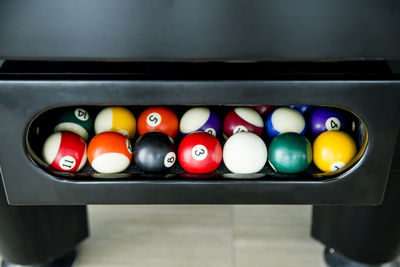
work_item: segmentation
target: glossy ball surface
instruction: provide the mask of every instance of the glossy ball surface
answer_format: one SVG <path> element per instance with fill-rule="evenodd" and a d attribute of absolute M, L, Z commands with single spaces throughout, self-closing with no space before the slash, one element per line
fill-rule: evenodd
<path fill-rule="evenodd" d="M 300 113 L 304 115 L 308 113 L 312 110 L 314 106 L 310 105 L 292 105 L 288 107 L 295 109 L 300 112 Z"/>
<path fill-rule="evenodd" d="M 281 107 L 272 112 L 269 116 L 266 123 L 266 130 L 269 137 L 272 138 L 282 133 L 291 132 L 299 133 L 303 135 L 305 134 L 306 126 L 305 120 L 302 114 L 298 111 L 294 109 L 285 107 Z"/>
<path fill-rule="evenodd" d="M 311 133 L 314 138 L 326 131 L 335 130 L 343 130 L 345 126 L 345 121 L 344 117 L 340 113 L 340 112 L 334 109 L 325 107 L 319 107 L 311 112 L 309 119 L 309 125 Z"/>
<path fill-rule="evenodd" d="M 94 128 L 95 128 L 95 134 L 99 134 L 105 132 L 114 132 L 119 133 L 125 136 L 130 139 L 133 138 L 136 132 L 136 120 L 133 114 L 127 109 L 123 107 L 108 107 L 104 109 L 96 116 Z"/>
<path fill-rule="evenodd" d="M 135 162 L 137 166 L 145 172 L 164 172 L 173 166 L 176 161 L 177 157 L 176 153 L 177 153 L 175 145 L 173 139 L 167 135 L 163 133 L 159 132 L 150 132 L 141 136 L 137 141 L 134 147 L 133 152 L 133 157 Z"/>
<path fill-rule="evenodd" d="M 184 113 L 180 121 L 180 126 L 179 124 L 180 131 L 184 136 L 190 133 L 199 131 L 208 133 L 218 137 L 220 129 L 220 120 L 214 112 L 208 108 L 204 107 L 196 107 L 190 109 Z"/>
<path fill-rule="evenodd" d="M 74 109 L 69 109 L 64 112 L 59 118 L 54 129 L 55 132 L 67 131 L 75 133 L 82 137 L 87 142 L 89 138 L 93 131 L 94 123 L 88 112 L 82 108 L 72 108 Z"/>
<path fill-rule="evenodd" d="M 257 111 L 261 116 L 265 116 L 272 112 L 275 108 L 274 106 L 270 105 L 259 105 L 255 106 L 251 106 L 251 108 Z"/>
<path fill-rule="evenodd" d="M 100 173 L 116 173 L 124 171 L 129 165 L 131 161 L 132 157 L 132 149 L 131 144 L 128 138 L 118 133 L 112 132 L 105 132 L 97 135 L 93 138 L 89 144 L 88 149 L 88 159 L 93 169 Z"/>
<path fill-rule="evenodd" d="M 138 133 L 140 136 L 148 132 L 156 131 L 164 133 L 168 135 L 174 139 L 177 135 L 179 127 L 179 122 L 177 117 L 175 113 L 171 110 L 167 108 L 163 107 L 150 107 L 142 112 L 138 119 Z"/>
<path fill-rule="evenodd" d="M 310 142 L 303 136 L 297 133 L 284 133 L 275 137 L 270 144 L 268 150 L 268 160 L 271 167 L 276 171 L 280 173 L 299 173 L 305 171 L 308 167 L 312 161 L 312 148 Z"/>
<path fill-rule="evenodd" d="M 226 116 L 224 120 L 223 128 L 224 136 L 227 138 L 231 136 L 240 132 L 250 132 L 254 133 L 259 136 L 261 136 L 263 131 L 264 124 L 263 120 L 261 116 L 258 112 L 251 108 L 243 107 L 237 107 L 229 112 Z"/>
<path fill-rule="evenodd" d="M 208 173 L 213 171 L 218 168 L 222 160 L 222 148 L 217 138 L 207 133 L 201 132 L 196 132 L 191 134 L 190 134 L 183 138 L 179 146 L 178 153 L 178 158 L 180 163 L 184 170 L 190 173 Z"/>
<path fill-rule="evenodd" d="M 227 168 L 233 173 L 245 174 L 256 173 L 260 171 L 264 166 L 267 160 L 268 155 L 267 148 L 263 140 L 257 135 L 253 133 L 245 132 L 235 134 L 228 139 L 225 144 L 223 150 L 223 160 Z"/>
<path fill-rule="evenodd" d="M 43 160 L 48 164 L 57 169 L 61 171 L 70 172 L 75 172 L 80 170 L 85 164 L 87 159 L 86 144 L 82 138 L 78 135 L 74 133 L 70 132 L 56 132 L 49 136 L 46 140 L 43 146 L 42 152 Z"/>
<path fill-rule="evenodd" d="M 332 172 L 341 170 L 343 168 L 353 159 L 357 152 L 357 148 L 355 143 L 351 136 L 344 132 L 340 131 L 326 131 L 318 136 L 315 140 L 313 144 L 313 157 L 315 165 L 323 172 Z"/>

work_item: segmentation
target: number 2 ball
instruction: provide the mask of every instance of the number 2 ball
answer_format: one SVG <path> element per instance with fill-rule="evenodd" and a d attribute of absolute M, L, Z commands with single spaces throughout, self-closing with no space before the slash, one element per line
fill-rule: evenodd
<path fill-rule="evenodd" d="M 150 132 L 141 136 L 137 141 L 134 147 L 133 153 L 133 157 L 135 162 L 137 166 L 145 172 L 150 172 L 154 173 L 166 171 L 173 166 L 177 158 L 176 153 L 176 148 L 173 139 L 167 135 L 163 133 L 159 132 Z"/>
<path fill-rule="evenodd" d="M 207 133 L 203 132 L 196 132 L 191 134 L 190 134 L 183 138 L 179 146 L 178 153 L 178 158 L 181 165 L 183 169 L 190 173 L 209 173 L 217 169 L 220 164 L 222 160 L 222 148 L 217 138 Z"/>
<path fill-rule="evenodd" d="M 42 152 L 44 161 L 48 164 L 57 169 L 61 171 L 70 172 L 75 172 L 80 170 L 85 164 L 87 159 L 86 144 L 82 138 L 78 135 L 74 133 L 70 132 L 56 132 L 49 136 L 44 143 Z"/>
<path fill-rule="evenodd" d="M 233 110 L 229 112 L 226 116 L 224 120 L 223 129 L 225 137 L 227 138 L 237 133 L 242 132 L 250 132 L 254 133 L 259 136 L 261 136 L 263 131 L 264 124 L 263 120 L 261 116 L 258 112 L 251 108 L 243 107 L 238 107 Z"/>
<path fill-rule="evenodd" d="M 219 135 L 220 127 L 220 123 L 219 119 L 215 113 L 208 108 L 204 107 L 196 107 L 192 108 L 185 112 L 180 121 L 180 131 L 184 136 L 190 133 L 199 131 L 206 132 L 215 136 Z"/>
<path fill-rule="evenodd" d="M 162 132 L 173 138 L 177 136 L 178 131 L 179 123 L 178 119 L 175 113 L 171 110 L 167 108 L 163 107 L 150 107 L 142 112 L 138 119 L 138 134 L 141 135 L 146 134 L 144 133 L 155 131 Z"/>
<path fill-rule="evenodd" d="M 311 133 L 314 138 L 326 131 L 335 130 L 343 130 L 345 125 L 345 121 L 344 117 L 340 113 L 340 112 L 334 109 L 325 107 L 319 107 L 311 112 L 309 120 L 309 125 Z"/>
<path fill-rule="evenodd" d="M 131 161 L 132 157 L 132 149 L 131 144 L 128 138 L 121 134 L 113 132 L 105 132 L 95 136 L 89 144 L 88 149 L 88 159 L 93 169 L 100 173 L 118 173 L 124 171 L 129 165 Z"/>
<path fill-rule="evenodd" d="M 89 115 L 87 111 L 81 108 L 76 108 L 74 109 L 69 109 L 62 114 L 58 120 L 56 125 L 54 129 L 55 132 L 67 131 L 76 133 L 80 136 L 86 141 L 88 141 L 89 137 L 92 133 L 94 124 L 93 119 Z"/>

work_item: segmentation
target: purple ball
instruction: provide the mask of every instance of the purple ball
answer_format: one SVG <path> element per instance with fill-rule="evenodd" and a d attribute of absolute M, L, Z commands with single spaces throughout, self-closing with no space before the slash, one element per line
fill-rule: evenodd
<path fill-rule="evenodd" d="M 184 136 L 190 133 L 199 131 L 206 132 L 214 136 L 218 136 L 220 131 L 220 122 L 218 117 L 213 111 L 208 108 L 204 107 L 197 107 L 189 109 L 187 112 L 185 112 L 181 119 L 180 124 L 180 131 Z"/>
<path fill-rule="evenodd" d="M 345 120 L 341 113 L 332 108 L 322 107 L 318 107 L 311 112 L 309 119 L 309 128 L 313 137 L 316 138 L 320 134 L 326 131 L 333 130 L 343 130 L 345 126 Z"/>

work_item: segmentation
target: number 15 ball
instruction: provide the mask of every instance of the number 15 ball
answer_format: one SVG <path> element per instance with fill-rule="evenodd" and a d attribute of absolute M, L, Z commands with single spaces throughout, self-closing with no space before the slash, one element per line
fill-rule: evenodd
<path fill-rule="evenodd" d="M 208 173 L 213 171 L 218 168 L 222 160 L 222 148 L 217 138 L 208 133 L 202 132 L 195 132 L 184 137 L 180 144 L 178 151 L 178 158 L 180 163 L 185 170 L 190 173 Z"/>

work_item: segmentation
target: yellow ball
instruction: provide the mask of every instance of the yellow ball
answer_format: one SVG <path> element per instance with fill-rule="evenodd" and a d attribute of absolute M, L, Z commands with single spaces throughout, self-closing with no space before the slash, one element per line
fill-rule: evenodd
<path fill-rule="evenodd" d="M 315 165 L 323 172 L 330 172 L 337 171 L 345 167 L 348 163 L 356 154 L 357 150 L 356 145 L 354 141 L 351 136 L 344 132 L 340 131 L 328 131 L 319 135 L 315 140 L 313 144 L 313 157 Z"/>
<path fill-rule="evenodd" d="M 136 132 L 136 120 L 133 114 L 127 109 L 123 107 L 109 107 L 102 110 L 96 117 L 94 126 L 96 135 L 103 132 L 116 132 L 121 134 L 125 136 L 130 139 L 133 138 Z"/>

